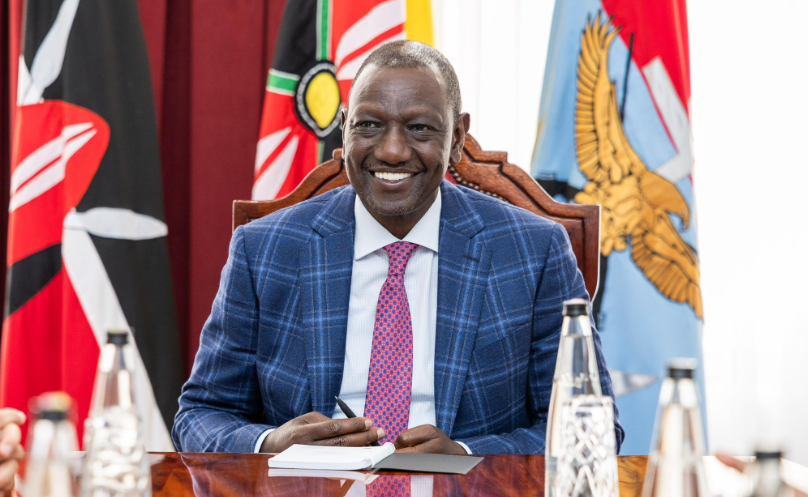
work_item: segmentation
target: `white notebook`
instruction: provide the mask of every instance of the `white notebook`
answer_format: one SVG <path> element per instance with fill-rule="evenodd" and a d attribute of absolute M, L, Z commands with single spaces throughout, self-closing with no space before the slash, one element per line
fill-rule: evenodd
<path fill-rule="evenodd" d="M 336 447 L 301 445 L 295 444 L 267 461 L 270 468 L 305 469 L 344 470 L 365 470 L 371 468 L 395 452 L 395 446 L 391 443 L 386 443 L 380 447 L 367 446 L 363 447 Z"/>
<path fill-rule="evenodd" d="M 353 480 L 368 485 L 378 478 L 378 475 L 366 472 L 335 470 L 306 470 L 298 469 L 270 468 L 268 471 L 268 477 L 302 477 L 325 478 L 339 480 Z"/>

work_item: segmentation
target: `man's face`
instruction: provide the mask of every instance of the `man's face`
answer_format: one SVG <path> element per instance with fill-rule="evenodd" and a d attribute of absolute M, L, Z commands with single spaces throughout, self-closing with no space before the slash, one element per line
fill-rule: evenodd
<path fill-rule="evenodd" d="M 436 197 L 438 188 L 449 164 L 459 162 L 468 119 L 466 113 L 456 120 L 447 97 L 446 85 L 440 73 L 432 67 L 418 68 L 380 68 L 370 66 L 365 68 L 354 85 L 348 107 L 343 115 L 343 154 L 349 179 L 357 194 L 370 213 L 385 227 L 401 239 L 427 211 Z"/>

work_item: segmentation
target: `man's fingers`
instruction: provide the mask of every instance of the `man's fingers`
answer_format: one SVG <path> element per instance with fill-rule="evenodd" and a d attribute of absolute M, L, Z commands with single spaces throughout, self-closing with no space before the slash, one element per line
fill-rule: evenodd
<path fill-rule="evenodd" d="M 465 449 L 459 444 L 451 440 L 443 431 L 432 425 L 422 425 L 400 433 L 395 443 L 397 452 L 408 453 L 462 454 L 466 454 Z"/>
<path fill-rule="evenodd" d="M 2 428 L 10 423 L 14 423 L 20 425 L 25 423 L 26 417 L 22 412 L 15 409 L 9 408 L 0 409 L 0 428 Z"/>
<path fill-rule="evenodd" d="M 369 445 L 375 442 L 379 442 L 384 438 L 386 434 L 384 430 L 380 428 L 370 429 L 365 432 L 366 441 L 366 445 Z"/>
<path fill-rule="evenodd" d="M 8 457 L 4 457 L 0 458 L 0 464 L 4 463 L 7 461 L 14 460 L 21 461 L 25 456 L 25 450 L 21 445 L 17 445 L 12 451 Z"/>
<path fill-rule="evenodd" d="M 740 472 L 744 472 L 747 464 L 746 462 L 739 460 L 727 454 L 721 453 L 720 452 L 715 454 L 717 460 L 718 460 L 725 465 L 734 469 Z"/>
<path fill-rule="evenodd" d="M 18 445 L 13 452 L 10 458 L 13 459 L 20 461 L 25 457 L 25 451 L 22 445 Z"/>
<path fill-rule="evenodd" d="M 0 433 L 0 458 L 9 458 L 17 446 L 18 448 L 21 438 L 21 431 L 19 425 L 11 423 L 5 426 Z"/>
<path fill-rule="evenodd" d="M 440 450 L 440 441 L 436 439 L 428 439 L 423 442 L 412 446 L 405 446 L 399 449 L 397 445 L 396 452 L 403 453 L 446 453 Z"/>
<path fill-rule="evenodd" d="M 18 470 L 18 464 L 17 460 L 9 460 L 0 464 L 0 491 L 9 491 L 13 489 L 14 485 L 14 476 Z"/>
<path fill-rule="evenodd" d="M 376 428 L 378 429 L 371 429 L 364 432 L 341 435 L 333 438 L 318 440 L 314 442 L 315 445 L 334 446 L 359 447 L 368 445 L 384 438 L 384 430 Z"/>
<path fill-rule="evenodd" d="M 395 452 L 400 453 L 421 453 L 420 446 L 410 447 L 398 448 L 398 445 Z"/>
<path fill-rule="evenodd" d="M 311 425 L 309 434 L 313 440 L 322 440 L 334 438 L 353 433 L 364 432 L 372 427 L 372 422 L 365 418 L 349 418 L 347 419 L 329 419 L 323 422 Z"/>
<path fill-rule="evenodd" d="M 440 432 L 437 428 L 430 425 L 423 425 L 401 432 L 398 436 L 395 442 L 396 449 L 403 449 L 419 445 L 439 436 Z"/>
<path fill-rule="evenodd" d="M 302 424 L 314 424 L 323 422 L 327 421 L 331 419 L 319 412 L 310 412 L 298 417 L 294 419 Z"/>
<path fill-rule="evenodd" d="M 318 412 L 310 412 L 295 418 L 280 426 L 266 437 L 261 446 L 261 451 L 279 453 L 294 444 L 317 445 L 330 445 L 363 446 L 376 441 L 384 436 L 384 431 L 380 436 L 376 430 L 371 430 L 372 422 L 366 418 L 332 419 Z"/>

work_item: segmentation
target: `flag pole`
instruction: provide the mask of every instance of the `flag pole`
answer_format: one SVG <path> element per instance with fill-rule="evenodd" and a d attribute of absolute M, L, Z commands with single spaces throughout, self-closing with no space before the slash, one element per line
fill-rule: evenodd
<path fill-rule="evenodd" d="M 628 83 L 628 78 L 630 67 L 634 44 L 634 34 L 633 31 L 630 35 L 629 41 L 628 54 L 626 62 L 626 67 L 624 76 L 623 93 L 620 110 L 621 121 L 624 121 L 624 115 L 626 99 L 627 95 Z"/>

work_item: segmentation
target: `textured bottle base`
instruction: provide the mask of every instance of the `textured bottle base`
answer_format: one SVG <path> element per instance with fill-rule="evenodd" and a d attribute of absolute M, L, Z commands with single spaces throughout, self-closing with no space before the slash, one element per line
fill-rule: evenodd
<path fill-rule="evenodd" d="M 557 473 L 557 466 L 558 458 L 553 456 L 545 455 L 545 488 L 544 493 L 545 497 L 555 497 L 555 481 Z"/>

